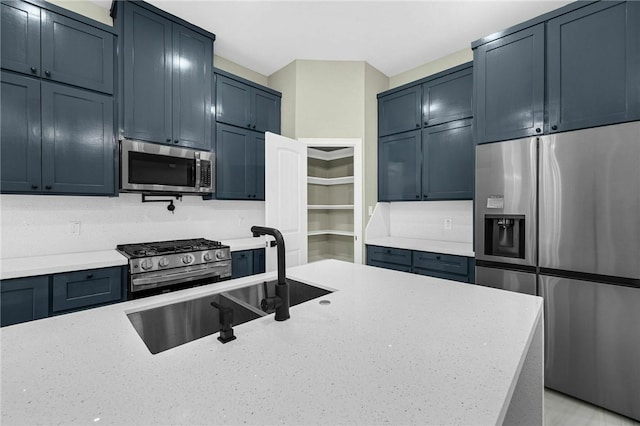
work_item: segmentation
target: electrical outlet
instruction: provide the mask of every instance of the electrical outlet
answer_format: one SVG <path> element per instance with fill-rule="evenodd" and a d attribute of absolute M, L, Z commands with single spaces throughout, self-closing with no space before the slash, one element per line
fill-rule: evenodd
<path fill-rule="evenodd" d="M 81 231 L 81 222 L 79 221 L 72 221 L 67 225 L 69 225 L 68 230 L 69 228 L 69 233 L 72 235 L 80 235 Z"/>
<path fill-rule="evenodd" d="M 444 221 L 444 229 L 447 230 L 451 230 L 452 228 L 453 223 L 451 218 L 446 218 Z"/>

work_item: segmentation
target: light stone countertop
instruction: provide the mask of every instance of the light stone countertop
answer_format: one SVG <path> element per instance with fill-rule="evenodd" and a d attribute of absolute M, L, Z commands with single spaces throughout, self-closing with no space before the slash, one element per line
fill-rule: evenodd
<path fill-rule="evenodd" d="M 15 258 L 6 258 L 0 259 L 0 279 L 8 279 L 60 273 L 117 266 L 123 266 L 128 264 L 128 259 L 117 251 L 113 250 L 92 251 L 73 253 L 67 253 L 39 256 Z M 238 251 L 265 247 L 265 237 L 232 239 L 222 241 L 223 244 L 229 245 L 232 251 Z"/>
<path fill-rule="evenodd" d="M 0 328 L 2 370 L 1 379 L 1 424 L 449 424 L 495 424 L 503 421 L 527 353 L 540 340 L 533 335 L 541 326 L 542 299 L 533 296 L 333 260 L 327 260 L 288 269 L 289 278 L 338 291 L 322 297 L 332 304 L 320 305 L 317 299 L 292 307 L 290 320 L 276 323 L 271 315 L 233 327 L 238 339 L 223 346 L 216 338 L 217 333 L 152 356 L 127 318 L 126 313 L 243 286 L 275 277 L 274 272 Z"/>
<path fill-rule="evenodd" d="M 408 238 L 398 237 L 390 237 L 368 238 L 364 244 L 414 250 L 439 253 L 470 257 L 474 257 L 475 255 L 472 243 L 466 243 L 446 241 Z"/>

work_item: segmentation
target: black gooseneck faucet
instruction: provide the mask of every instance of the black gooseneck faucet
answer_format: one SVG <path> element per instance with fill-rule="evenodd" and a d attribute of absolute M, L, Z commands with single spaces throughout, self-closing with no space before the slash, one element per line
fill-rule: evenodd
<path fill-rule="evenodd" d="M 275 238 L 277 249 L 277 267 L 278 279 L 276 287 L 275 297 L 267 297 L 261 301 L 261 307 L 263 311 L 268 312 L 275 309 L 275 321 L 283 321 L 290 318 L 289 310 L 290 304 L 289 289 L 289 285 L 286 280 L 285 271 L 286 273 L 285 260 L 285 248 L 284 239 L 280 231 L 274 228 L 259 226 L 252 226 L 251 231 L 254 237 L 258 237 L 262 235 L 269 235 Z"/>

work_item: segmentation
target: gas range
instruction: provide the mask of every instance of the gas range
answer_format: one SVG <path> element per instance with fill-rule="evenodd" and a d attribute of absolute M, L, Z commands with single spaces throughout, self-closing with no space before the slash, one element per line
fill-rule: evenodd
<path fill-rule="evenodd" d="M 118 245 L 117 250 L 129 259 L 129 281 L 128 298 L 131 299 L 193 286 L 205 284 L 231 278 L 231 257 L 230 248 L 220 242 L 201 238 L 195 239 L 164 241 Z"/>

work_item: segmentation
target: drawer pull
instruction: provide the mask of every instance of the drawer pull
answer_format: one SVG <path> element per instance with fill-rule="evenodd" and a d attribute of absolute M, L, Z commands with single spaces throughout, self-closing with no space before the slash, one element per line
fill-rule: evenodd
<path fill-rule="evenodd" d="M 91 279 L 93 278 L 93 274 L 91 273 L 89 274 L 87 274 L 86 279 Z"/>

